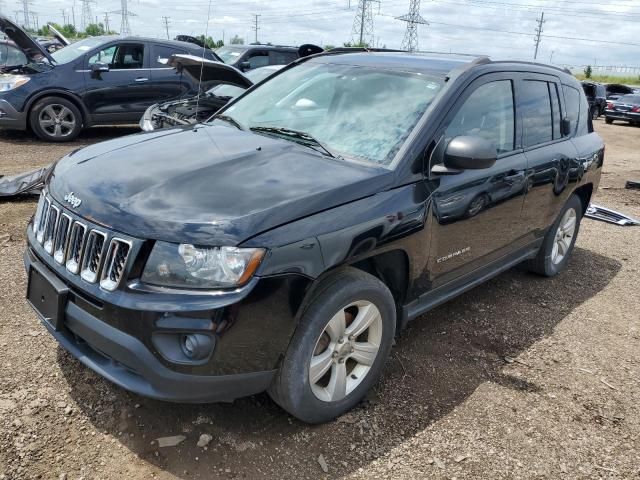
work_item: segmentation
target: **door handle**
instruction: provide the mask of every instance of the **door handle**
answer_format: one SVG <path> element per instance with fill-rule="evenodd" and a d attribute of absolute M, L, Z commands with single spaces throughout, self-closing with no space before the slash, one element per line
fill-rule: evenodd
<path fill-rule="evenodd" d="M 135 79 L 136 80 L 134 81 L 139 83 L 148 81 L 148 78 L 144 77 L 139 77 Z"/>
<path fill-rule="evenodd" d="M 512 183 L 516 181 L 516 180 L 520 180 L 524 178 L 524 173 L 520 173 L 516 174 L 510 175 L 504 177 L 504 181 Z"/>

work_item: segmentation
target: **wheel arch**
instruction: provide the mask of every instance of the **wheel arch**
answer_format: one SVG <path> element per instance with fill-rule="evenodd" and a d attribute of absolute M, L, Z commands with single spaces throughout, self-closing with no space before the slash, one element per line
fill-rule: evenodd
<path fill-rule="evenodd" d="M 81 113 L 82 117 L 83 128 L 89 127 L 90 116 L 88 111 L 81 98 L 75 94 L 66 90 L 58 89 L 49 89 L 37 93 L 29 99 L 26 105 L 25 110 L 27 117 L 27 123 L 29 126 L 31 112 L 35 104 L 40 100 L 47 97 L 58 97 L 63 98 L 73 103 L 78 108 Z"/>
<path fill-rule="evenodd" d="M 584 215 L 590 203 L 593 192 L 593 183 L 587 183 L 575 189 L 573 193 L 579 198 L 582 204 L 582 215 Z"/>

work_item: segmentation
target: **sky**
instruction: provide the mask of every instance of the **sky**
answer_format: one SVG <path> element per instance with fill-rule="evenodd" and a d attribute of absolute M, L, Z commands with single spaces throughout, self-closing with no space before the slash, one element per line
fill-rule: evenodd
<path fill-rule="evenodd" d="M 533 60 L 536 21 L 544 10 L 545 19 L 537 60 L 570 66 L 591 65 L 622 65 L 640 67 L 640 0 L 421 0 L 420 13 L 429 24 L 418 27 L 419 50 L 487 55 L 494 59 Z M 296 45 L 307 43 L 326 45 L 339 45 L 352 40 L 352 27 L 359 0 L 311 0 L 304 2 L 289 0 L 272 0 L 265 2 L 250 0 L 171 0 L 129 0 L 128 9 L 137 15 L 129 18 L 133 35 L 167 38 L 162 17 L 169 17 L 169 35 L 206 33 L 215 39 L 229 40 L 235 34 L 250 42 L 255 41 L 254 14 L 259 14 L 258 40 L 265 43 Z M 373 14 L 374 45 L 389 48 L 401 48 L 407 24 L 394 18 L 408 13 L 409 0 L 368 0 Z M 62 22 L 62 10 L 70 19 L 74 0 L 31 0 L 30 10 L 38 15 L 39 24 L 49 21 Z M 103 21 L 104 12 L 118 12 L 121 8 L 121 0 L 100 1 L 90 4 L 93 14 Z M 22 7 L 22 0 L 0 0 L 0 10 L 13 18 Z M 76 27 L 81 27 L 82 1 L 75 0 Z M 121 17 L 116 13 L 110 13 L 110 27 L 119 31 Z"/>

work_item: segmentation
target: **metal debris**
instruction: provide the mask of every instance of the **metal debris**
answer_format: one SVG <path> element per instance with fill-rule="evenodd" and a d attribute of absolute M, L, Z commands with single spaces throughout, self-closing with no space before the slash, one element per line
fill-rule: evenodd
<path fill-rule="evenodd" d="M 585 214 L 585 217 L 610 223 L 622 226 L 640 225 L 640 221 L 619 212 L 594 204 L 590 204 Z"/>

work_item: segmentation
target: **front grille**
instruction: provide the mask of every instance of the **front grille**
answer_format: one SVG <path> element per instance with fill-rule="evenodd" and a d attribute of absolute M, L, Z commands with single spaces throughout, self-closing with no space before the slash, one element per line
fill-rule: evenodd
<path fill-rule="evenodd" d="M 114 236 L 108 231 L 88 226 L 70 213 L 66 213 L 62 207 L 51 200 L 46 191 L 41 195 L 33 220 L 33 232 L 37 242 L 42 245 L 45 252 L 53 257 L 54 262 L 65 267 L 71 274 L 78 275 L 86 282 L 95 284 L 99 282 L 102 289 L 112 292 L 117 289 L 125 276 L 128 261 L 132 246 L 130 241 Z"/>
<path fill-rule="evenodd" d="M 106 290 L 111 291 L 115 290 L 118 286 L 123 276 L 131 247 L 130 242 L 115 237 L 110 243 L 106 258 L 105 265 L 106 266 L 103 272 L 100 286 Z"/>
<path fill-rule="evenodd" d="M 98 230 L 91 230 L 87 238 L 85 249 L 85 254 L 82 263 L 81 277 L 90 283 L 95 283 L 97 280 L 106 241 L 106 235 Z"/>

